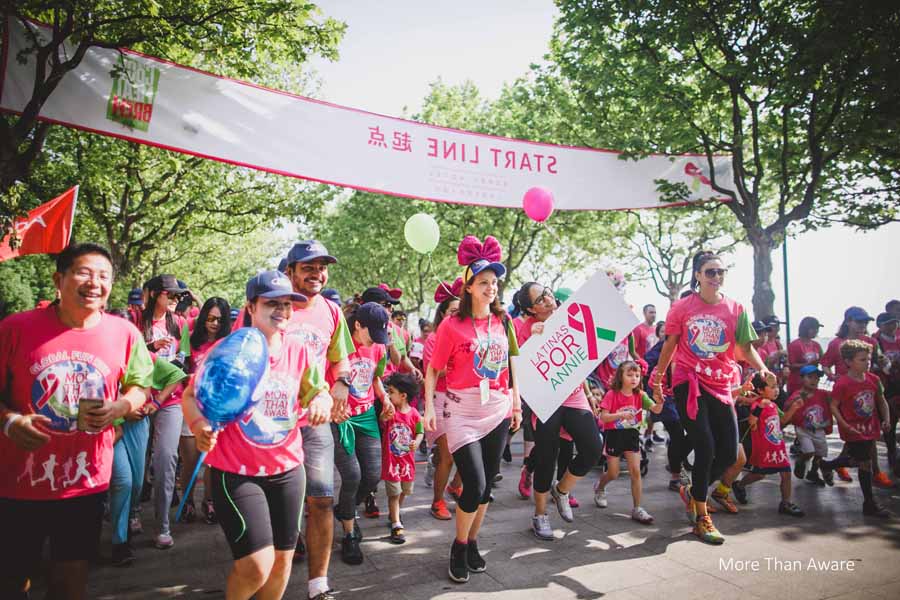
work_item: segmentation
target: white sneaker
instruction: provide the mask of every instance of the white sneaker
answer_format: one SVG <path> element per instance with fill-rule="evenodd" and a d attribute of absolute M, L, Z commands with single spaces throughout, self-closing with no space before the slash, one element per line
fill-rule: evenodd
<path fill-rule="evenodd" d="M 161 533 L 156 537 L 155 544 L 158 549 L 168 549 L 174 547 L 174 540 L 170 533 Z"/>
<path fill-rule="evenodd" d="M 569 494 L 559 492 L 557 488 L 557 482 L 553 482 L 551 486 L 551 495 L 556 505 L 561 518 L 565 521 L 570 523 L 574 521 L 574 518 L 572 508 L 569 503 Z"/>
<path fill-rule="evenodd" d="M 594 485 L 594 501 L 596 506 L 600 508 L 606 508 L 608 505 L 607 494 L 605 489 L 601 490 L 599 488 L 599 482 Z"/>
<path fill-rule="evenodd" d="M 654 519 L 646 510 L 639 506 L 632 509 L 631 518 L 636 521 L 643 524 L 651 524 Z"/>
<path fill-rule="evenodd" d="M 549 515 L 543 514 L 532 517 L 532 529 L 534 534 L 538 539 L 545 540 L 555 540 L 548 516 Z"/>

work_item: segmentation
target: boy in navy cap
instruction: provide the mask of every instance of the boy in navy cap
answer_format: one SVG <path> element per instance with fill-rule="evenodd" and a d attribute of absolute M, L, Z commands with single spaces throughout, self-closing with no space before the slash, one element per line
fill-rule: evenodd
<path fill-rule="evenodd" d="M 820 461 L 827 458 L 828 450 L 826 436 L 832 432 L 833 420 L 830 405 L 831 399 L 828 392 L 818 387 L 820 379 L 825 373 L 815 365 L 805 365 L 799 369 L 802 387 L 791 395 L 785 406 L 786 412 L 796 405 L 798 407 L 791 421 L 795 428 L 800 454 L 796 459 L 793 473 L 799 479 L 803 479 L 820 486 L 833 485 L 833 473 L 823 472 L 824 480 L 818 474 Z M 806 472 L 807 463 L 812 460 L 810 471 Z"/>

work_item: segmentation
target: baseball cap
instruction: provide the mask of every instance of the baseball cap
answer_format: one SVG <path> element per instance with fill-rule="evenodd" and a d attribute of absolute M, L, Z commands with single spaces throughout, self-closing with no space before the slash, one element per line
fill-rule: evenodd
<path fill-rule="evenodd" d="M 486 259 L 479 259 L 468 265 L 466 270 L 467 282 L 476 276 L 481 272 L 485 270 L 491 270 L 496 274 L 498 278 L 503 278 L 506 273 L 506 268 L 501 262 L 492 262 Z"/>
<path fill-rule="evenodd" d="M 409 356 L 412 358 L 422 359 L 424 351 L 424 345 L 420 342 L 412 342 L 409 352 Z"/>
<path fill-rule="evenodd" d="M 845 322 L 849 320 L 856 321 L 870 321 L 874 320 L 863 308 L 856 306 L 852 306 L 845 310 L 844 317 Z"/>
<path fill-rule="evenodd" d="M 375 343 L 381 344 L 385 344 L 389 343 L 389 338 L 387 328 L 390 317 L 386 309 L 382 306 L 374 302 L 366 302 L 359 307 L 356 312 L 356 321 L 363 327 L 367 328 L 370 336 Z"/>
<path fill-rule="evenodd" d="M 294 301 L 301 302 L 309 300 L 305 295 L 294 292 L 291 282 L 284 274 L 273 270 L 259 272 L 247 282 L 246 289 L 246 296 L 248 301 L 252 301 L 258 297 L 269 298 L 288 296 Z"/>
<path fill-rule="evenodd" d="M 381 305 L 388 303 L 395 305 L 400 303 L 400 301 L 393 298 L 388 292 L 388 291 L 380 287 L 368 287 L 362 294 L 361 298 L 363 303 L 375 303 Z"/>
<path fill-rule="evenodd" d="M 751 326 L 755 332 L 759 332 L 768 329 L 768 326 L 763 321 L 757 320 L 752 322 Z"/>
<path fill-rule="evenodd" d="M 891 322 L 900 322 L 900 320 L 894 315 L 890 313 L 885 312 L 879 314 L 876 320 L 877 327 L 881 327 L 881 326 Z"/>
<path fill-rule="evenodd" d="M 180 294 L 187 290 L 186 288 L 182 288 L 174 275 L 168 274 L 164 274 L 153 278 L 148 281 L 148 289 L 154 291 L 166 291 Z"/>
<path fill-rule="evenodd" d="M 761 320 L 767 327 L 771 327 L 775 326 L 786 323 L 784 321 L 780 321 L 778 317 L 774 315 L 768 316 Z"/>
<path fill-rule="evenodd" d="M 326 288 L 319 294 L 340 307 L 342 303 L 342 300 L 339 293 L 336 289 L 330 288 Z"/>
<path fill-rule="evenodd" d="M 140 305 L 143 303 L 142 294 L 142 290 L 139 288 L 134 288 L 129 292 L 128 299 L 128 304 L 135 305 Z"/>
<path fill-rule="evenodd" d="M 807 376 L 812 374 L 816 374 L 821 377 L 826 373 L 816 365 L 806 365 L 801 367 L 799 372 L 801 376 Z"/>
<path fill-rule="evenodd" d="M 323 259 L 328 263 L 336 263 L 337 259 L 329 254 L 325 246 L 316 240 L 305 240 L 295 243 L 289 252 L 286 260 L 288 266 L 297 262 L 308 262 L 318 259 Z"/>
<path fill-rule="evenodd" d="M 284 273 L 288 265 L 288 263 L 287 258 L 282 258 L 278 264 L 277 269 L 278 271 Z"/>

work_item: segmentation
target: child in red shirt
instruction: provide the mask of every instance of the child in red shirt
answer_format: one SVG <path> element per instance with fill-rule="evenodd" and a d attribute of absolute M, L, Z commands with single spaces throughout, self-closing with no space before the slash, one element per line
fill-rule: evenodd
<path fill-rule="evenodd" d="M 382 437 L 382 477 L 387 492 L 391 527 L 390 542 L 400 544 L 405 542 L 404 530 L 400 517 L 400 510 L 404 499 L 412 494 L 415 477 L 415 450 L 422 442 L 424 435 L 424 429 L 420 414 L 408 402 L 417 395 L 420 386 L 412 375 L 394 372 L 385 382 L 387 389 L 387 395 L 395 409 L 392 415 L 383 412 L 381 419 Z"/>
<path fill-rule="evenodd" d="M 831 411 L 838 423 L 841 437 L 845 442 L 845 451 L 833 461 L 821 461 L 823 474 L 840 467 L 857 467 L 860 486 L 864 495 L 863 514 L 867 516 L 889 517 L 890 513 L 874 500 L 872 488 L 872 458 L 874 446 L 882 428 L 888 428 L 888 412 L 880 380 L 868 370 L 873 346 L 860 340 L 848 340 L 840 347 L 840 355 L 847 368 L 846 374 L 840 377 L 832 390 Z"/>
<path fill-rule="evenodd" d="M 759 374 L 754 374 L 752 381 L 754 391 L 758 397 L 751 406 L 749 421 L 752 440 L 750 459 L 751 473 L 743 475 L 739 481 L 735 481 L 732 488 L 738 501 L 747 504 L 746 486 L 763 479 L 769 474 L 779 473 L 781 478 L 781 501 L 778 508 L 779 513 L 802 518 L 805 513 L 796 505 L 791 502 L 791 469 L 786 446 L 783 439 L 782 426 L 789 423 L 801 405 L 796 402 L 786 413 L 782 413 L 774 402 L 778 395 L 778 385 L 771 385 Z"/>
<path fill-rule="evenodd" d="M 825 373 L 814 364 L 806 364 L 798 372 L 802 387 L 794 392 L 787 401 L 786 409 L 797 409 L 791 422 L 795 426 L 800 454 L 795 461 L 794 474 L 799 479 L 804 479 L 819 486 L 834 485 L 833 476 L 829 471 L 827 479 L 820 478 L 818 472 L 821 460 L 827 458 L 828 450 L 826 436 L 832 432 L 833 421 L 830 406 L 830 397 L 827 391 L 818 388 L 820 379 Z M 812 467 L 806 474 L 806 465 L 812 458 Z"/>

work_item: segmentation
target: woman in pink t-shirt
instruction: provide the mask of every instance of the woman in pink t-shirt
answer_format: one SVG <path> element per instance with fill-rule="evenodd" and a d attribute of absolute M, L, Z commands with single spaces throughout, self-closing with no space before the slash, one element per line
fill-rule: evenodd
<path fill-rule="evenodd" d="M 253 277 L 247 284 L 247 309 L 252 324 L 266 337 L 269 350 L 269 366 L 255 393 L 259 400 L 250 413 L 216 432 L 197 407 L 193 381 L 183 393 L 183 408 L 199 450 L 208 452 L 207 461 L 211 468 L 212 494 L 217 516 L 235 560 L 227 579 L 226 594 L 227 598 L 282 597 L 290 575 L 293 555 L 298 536 L 305 491 L 302 438 L 299 417 L 304 405 L 310 426 L 326 423 L 332 411 L 332 401 L 326 384 L 306 346 L 298 337 L 284 335 L 293 312 L 292 302 L 305 302 L 308 298 L 293 291 L 290 280 L 277 271 L 265 271 Z"/>
<path fill-rule="evenodd" d="M 426 479 L 429 472 L 433 469 L 433 499 L 431 507 L 431 515 L 440 520 L 448 520 L 452 519 L 444 499 L 444 493 L 447 488 L 453 461 L 443 429 L 443 412 L 448 400 L 446 392 L 446 380 L 442 373 L 437 373 L 434 393 L 435 411 L 435 428 L 431 431 L 426 431 L 426 440 L 432 451 L 426 470 Z M 458 297 L 462 294 L 463 281 L 459 277 L 451 284 L 442 281 L 435 290 L 434 299 L 438 304 L 435 314 L 433 332 L 429 334 L 424 343 L 422 363 L 426 370 L 433 354 L 437 337 L 436 332 L 441 323 L 457 314 L 460 302 Z"/>
<path fill-rule="evenodd" d="M 736 359 L 741 357 L 766 378 L 774 380 L 774 376 L 763 363 L 751 343 L 755 336 L 746 312 L 740 304 L 726 297 L 720 292 L 727 270 L 718 255 L 702 250 L 693 257 L 691 294 L 673 304 L 666 317 L 665 333 L 667 337 L 662 350 L 653 383 L 654 395 L 658 401 L 663 397 L 663 375 L 674 355 L 675 361 L 672 384 L 678 412 L 695 454 L 692 487 L 680 489 L 696 535 L 706 543 L 720 544 L 725 541 L 710 519 L 706 504 L 709 483 L 718 478 L 738 460 L 738 432 L 731 388 L 738 368 Z"/>
<path fill-rule="evenodd" d="M 449 573 L 451 580 L 460 583 L 468 581 L 469 572 L 483 572 L 487 565 L 477 549 L 477 536 L 488 507 L 492 480 L 498 471 L 510 426 L 517 429 L 521 422 L 522 409 L 509 358 L 518 353 L 517 342 L 507 315 L 499 301 L 498 282 L 507 270 L 501 263 L 501 249 L 496 239 L 488 235 L 483 244 L 473 236 L 467 236 L 458 248 L 458 263 L 466 266 L 458 316 L 443 320 L 438 330 L 434 353 L 427 368 L 425 423 L 426 430 L 434 430 L 436 426 L 434 396 L 439 372 L 446 371 L 447 399 L 443 412 L 444 426 L 447 443 L 463 482 L 463 490 L 458 500 L 456 514 L 456 537 L 451 550 Z"/>
<path fill-rule="evenodd" d="M 552 540 L 553 533 L 547 514 L 547 498 L 551 495 L 561 517 L 566 522 L 573 522 L 572 508 L 569 502 L 569 494 L 579 479 L 585 476 L 598 461 L 602 451 L 602 442 L 592 407 L 585 393 L 584 384 L 579 384 L 549 418 L 544 422 L 533 416 L 535 446 L 532 454 L 534 468 L 533 483 L 535 508 L 532 523 L 533 534 L 540 539 Z M 517 303 L 521 307 L 524 319 L 518 330 L 517 340 L 519 345 L 523 345 L 534 335 L 539 335 L 543 332 L 544 324 L 553 314 L 557 307 L 552 291 L 538 284 L 528 283 L 517 294 Z M 560 433 L 564 429 L 574 442 L 577 453 L 557 482 L 551 486 L 560 445 Z"/>

